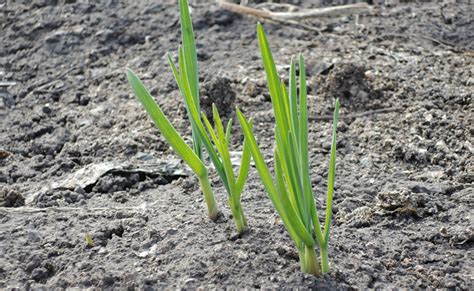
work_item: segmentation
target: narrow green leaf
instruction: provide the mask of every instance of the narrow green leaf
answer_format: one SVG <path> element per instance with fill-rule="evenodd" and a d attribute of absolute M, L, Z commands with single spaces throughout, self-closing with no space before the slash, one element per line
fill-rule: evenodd
<path fill-rule="evenodd" d="M 236 193 L 236 186 L 235 177 L 232 166 L 228 146 L 226 140 L 224 129 L 222 123 L 217 107 L 213 104 L 212 108 L 213 114 L 213 118 L 219 144 L 218 148 L 222 163 L 224 167 L 228 182 L 230 190 L 230 194 L 234 200 L 234 204 L 237 205 L 240 203 L 238 197 Z"/>
<path fill-rule="evenodd" d="M 216 135 L 208 119 L 204 112 L 201 112 L 201 117 L 214 144 L 217 151 L 214 148 L 208 136 L 203 131 L 202 135 L 203 135 L 202 139 L 207 150 L 215 167 L 218 172 L 219 176 L 227 191 L 228 195 L 232 195 L 231 194 L 233 190 L 230 185 L 228 176 L 227 171 L 225 167 L 221 153 L 222 149 L 222 144 Z M 202 127 L 202 123 L 200 121 L 200 127 Z"/>
<path fill-rule="evenodd" d="M 208 132 L 214 144 L 219 151 L 220 145 L 220 141 L 216 134 L 215 134 L 214 130 L 205 113 L 202 110 L 201 115 L 201 117 L 205 124 Z"/>
<path fill-rule="evenodd" d="M 286 118 L 285 119 L 285 121 L 289 123 L 285 126 L 287 127 L 289 131 L 291 128 L 291 122 L 290 104 L 286 86 L 283 80 L 281 80 L 281 88 L 282 98 L 284 106 L 283 109 L 284 113 L 282 112 L 281 114 L 285 114 Z"/>
<path fill-rule="evenodd" d="M 282 95 L 280 79 L 277 72 L 276 67 L 274 63 L 272 54 L 264 31 L 262 26 L 259 22 L 257 25 L 257 32 L 263 63 L 267 77 L 267 80 L 273 107 L 275 114 L 275 118 L 277 125 L 281 130 L 283 132 L 289 132 L 287 117 L 285 110 L 284 100 Z"/>
<path fill-rule="evenodd" d="M 213 119 L 216 130 L 217 136 L 218 136 L 220 141 L 224 142 L 225 140 L 225 134 L 222 122 L 216 106 L 214 105 L 216 104 L 212 104 Z"/>
<path fill-rule="evenodd" d="M 262 181 L 272 201 L 273 197 L 276 192 L 272 177 L 271 176 L 262 154 L 253 135 L 250 124 L 246 119 L 242 112 L 237 108 L 237 115 L 243 131 L 244 135 L 248 142 L 252 157 L 255 163 L 255 165 L 260 175 Z M 281 211 L 281 205 L 278 205 L 278 202 L 275 202 L 276 206 L 278 212 Z"/>
<path fill-rule="evenodd" d="M 178 87 L 180 92 L 184 100 L 184 89 L 182 83 L 182 79 L 179 73 L 178 72 L 176 67 L 174 63 L 170 54 L 168 52 L 167 56 L 169 65 L 172 71 L 173 75 Z"/>
<path fill-rule="evenodd" d="M 236 191 L 238 194 L 240 199 L 245 183 L 247 179 L 250 167 L 251 157 L 250 147 L 246 138 L 244 138 L 243 150 L 240 169 L 239 172 L 236 184 Z M 253 128 L 253 121 L 252 118 L 249 122 L 251 131 Z"/>
<path fill-rule="evenodd" d="M 224 169 L 225 174 L 227 178 L 227 182 L 230 190 L 228 194 L 232 196 L 235 191 L 235 179 L 231 164 L 229 152 L 226 144 L 225 143 L 225 137 L 223 136 L 221 137 L 217 136 L 212 127 L 212 126 L 203 111 L 201 115 L 204 122 L 205 123 L 209 133 L 210 134 L 217 149 Z M 220 122 L 220 118 L 219 121 L 214 120 L 215 123 Z"/>
<path fill-rule="evenodd" d="M 292 207 L 284 207 L 282 201 L 264 160 L 248 122 L 239 109 L 237 109 L 237 113 L 245 138 L 248 139 L 253 159 L 262 181 L 269 196 L 277 212 L 283 220 L 287 220 L 286 223 L 291 226 L 297 234 L 304 242 L 307 247 L 314 246 L 314 241 L 311 236 L 311 235 L 305 228 L 303 224 Z M 285 200 L 285 205 L 291 205 L 290 200 Z"/>
<path fill-rule="evenodd" d="M 306 246 L 314 246 L 314 241 L 312 238 L 310 230 L 305 227 L 302 217 L 297 208 L 293 206 L 290 200 L 289 201 L 289 196 L 283 181 L 283 177 L 281 175 L 281 160 L 279 157 L 278 151 L 275 151 L 275 171 L 278 170 L 279 174 L 276 173 L 277 182 L 278 188 L 281 192 L 277 192 L 281 201 L 286 218 L 282 216 L 282 220 L 287 219 L 289 224 L 299 238 L 303 241 Z"/>
<path fill-rule="evenodd" d="M 336 143 L 337 125 L 339 117 L 339 111 L 340 103 L 338 98 L 335 103 L 335 106 L 333 120 L 332 137 L 332 141 L 330 159 L 330 164 L 328 178 L 327 198 L 326 207 L 326 215 L 324 233 L 324 238 L 326 245 L 329 241 L 330 225 L 331 221 L 332 209 L 333 194 L 335 178 L 336 156 Z"/>
<path fill-rule="evenodd" d="M 168 142 L 175 151 L 189 166 L 199 177 L 207 176 L 207 170 L 205 166 L 189 146 L 185 143 L 183 139 L 169 121 L 143 84 L 133 71 L 127 70 L 127 76 L 130 84 L 134 92 L 157 127 Z"/>
<path fill-rule="evenodd" d="M 227 125 L 225 135 L 225 143 L 226 143 L 228 147 L 230 143 L 231 134 L 232 124 L 233 121 L 232 118 L 230 118 Z"/>
<path fill-rule="evenodd" d="M 300 55 L 299 60 L 299 82 L 300 86 L 299 99 L 300 103 L 299 108 L 299 134 L 300 148 L 301 174 L 302 184 L 304 187 L 304 194 L 306 198 L 306 204 L 311 214 L 313 228 L 318 244 L 322 244 L 324 240 L 315 203 L 314 194 L 312 188 L 309 172 L 308 142 L 308 129 L 307 106 L 307 92 L 305 68 L 303 55 Z"/>
<path fill-rule="evenodd" d="M 186 70 L 187 79 L 189 80 L 190 89 L 195 103 L 197 104 L 197 108 L 198 112 L 200 111 L 199 92 L 198 63 L 197 65 L 197 52 L 191 17 L 189 11 L 188 0 L 179 0 L 180 17 L 181 27 L 182 46 L 184 50 L 184 62 Z M 180 71 L 183 71 L 182 67 Z"/>
<path fill-rule="evenodd" d="M 295 183 L 295 179 L 292 179 L 293 172 L 291 168 L 289 154 L 290 150 L 289 146 L 284 146 L 283 136 L 280 132 L 278 126 L 275 129 L 275 137 L 278 151 L 281 162 L 281 165 L 284 176 L 288 185 L 289 198 L 292 204 L 295 209 L 299 209 L 299 203 L 298 196 L 297 187 Z"/>
<path fill-rule="evenodd" d="M 288 132 L 288 138 L 290 145 L 289 155 L 290 161 L 291 179 L 295 181 L 292 182 L 295 184 L 297 196 L 298 205 L 298 209 L 301 215 L 301 218 L 304 224 L 307 229 L 311 229 L 311 218 L 310 213 L 308 210 L 308 202 L 305 195 L 303 186 L 301 182 L 301 171 L 300 173 L 301 166 L 300 166 L 297 153 L 298 151 L 294 136 L 293 136 L 292 132 Z"/>
<path fill-rule="evenodd" d="M 196 137 L 199 141 L 203 143 L 207 150 L 217 172 L 227 190 L 231 191 L 228 187 L 227 178 L 224 171 L 224 168 L 219 158 L 216 153 L 200 119 L 200 115 L 196 105 L 195 105 L 187 78 L 184 71 L 180 76 L 178 73 L 174 64 L 169 57 L 170 66 L 177 81 L 179 87 L 187 109 L 190 116 L 189 118 Z M 182 49 L 180 49 L 180 55 L 184 54 L 183 53 Z M 183 63 L 179 66 L 184 68 Z M 184 59 L 182 56 L 180 60 Z"/>
<path fill-rule="evenodd" d="M 289 96 L 290 112 L 290 116 L 292 132 L 296 133 L 296 136 L 300 135 L 299 134 L 299 125 L 298 106 L 296 80 L 296 67 L 292 58 L 290 67 L 289 86 Z M 296 139 L 298 149 L 300 148 L 299 143 L 300 143 L 299 139 Z"/>
<path fill-rule="evenodd" d="M 312 188 L 309 170 L 308 143 L 308 114 L 306 77 L 304 59 L 301 54 L 299 57 L 299 84 L 300 88 L 299 93 L 299 133 L 297 139 L 299 142 L 299 152 L 300 158 L 299 158 L 301 170 L 301 182 L 303 186 L 307 209 L 312 219 L 313 229 L 319 245 L 323 241 L 323 237 L 314 198 L 314 194 Z"/>
<path fill-rule="evenodd" d="M 302 167 L 308 169 L 308 134 L 307 99 L 307 94 L 306 77 L 305 70 L 304 59 L 302 55 L 300 55 L 299 60 L 299 82 L 300 86 L 299 99 L 300 103 L 299 108 L 299 140 L 301 159 L 304 162 Z"/>
<path fill-rule="evenodd" d="M 283 195 L 284 196 L 288 197 L 288 194 L 284 180 L 281 162 L 277 149 L 275 149 L 274 152 L 275 178 L 276 176 L 277 186 L 277 190 L 280 195 L 280 199 Z M 288 222 L 289 218 L 285 217 L 286 218 L 282 218 L 283 224 L 284 222 L 285 227 L 297 246 L 302 244 L 302 241 L 296 232 L 291 226 Z M 291 207 L 291 205 L 287 205 L 287 207 Z M 286 215 L 286 213 L 283 214 Z"/>
<path fill-rule="evenodd" d="M 181 72 L 180 76 L 184 91 L 184 96 L 185 104 L 189 115 L 191 115 L 189 118 L 191 123 L 192 129 L 193 144 L 194 150 L 200 159 L 202 159 L 202 154 L 201 139 L 200 141 L 196 120 L 191 114 L 198 114 L 200 106 L 199 105 L 199 99 L 194 98 L 194 97 L 188 77 L 187 71 L 187 67 L 185 63 L 184 49 L 181 46 L 179 49 L 179 64 Z"/>

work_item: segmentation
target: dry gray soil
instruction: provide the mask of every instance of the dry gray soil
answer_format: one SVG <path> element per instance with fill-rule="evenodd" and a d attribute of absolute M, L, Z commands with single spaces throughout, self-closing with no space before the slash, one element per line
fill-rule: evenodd
<path fill-rule="evenodd" d="M 319 208 L 323 212 L 330 140 L 330 117 L 335 97 L 342 99 L 341 120 L 338 130 L 337 183 L 335 193 L 333 230 L 330 245 L 331 273 L 320 278 L 301 274 L 294 246 L 276 215 L 253 167 L 242 200 L 251 230 L 237 238 L 222 184 L 212 175 L 222 217 L 217 223 L 207 220 L 205 206 L 195 178 L 175 156 L 134 97 L 126 81 L 125 67 L 133 68 L 142 79 L 180 132 L 189 136 L 190 130 L 180 97 L 165 58 L 167 52 L 175 53 L 180 40 L 177 6 L 158 1 L 124 5 L 113 2 L 101 4 L 31 5 L 0 5 L 0 66 L 5 72 L 5 80 L 17 82 L 0 100 L 0 288 L 100 287 L 175 288 L 217 287 L 342 289 L 389 288 L 420 288 L 473 289 L 473 169 L 474 5 L 410 4 L 376 8 L 374 14 L 359 17 L 357 26 L 354 17 L 321 18 L 311 24 L 321 32 L 266 21 L 265 25 L 282 77 L 286 77 L 290 58 L 302 52 L 306 58 L 310 99 L 311 174 Z M 234 106 L 239 106 L 248 117 L 255 117 L 255 131 L 269 161 L 274 144 L 272 113 L 256 39 L 256 20 L 221 10 L 216 5 L 195 5 L 193 16 L 198 45 L 203 107 L 216 101 L 223 112 L 234 116 Z M 242 134 L 236 123 L 232 151 L 241 151 Z M 86 234 L 92 238 L 94 246 L 87 246 Z"/>

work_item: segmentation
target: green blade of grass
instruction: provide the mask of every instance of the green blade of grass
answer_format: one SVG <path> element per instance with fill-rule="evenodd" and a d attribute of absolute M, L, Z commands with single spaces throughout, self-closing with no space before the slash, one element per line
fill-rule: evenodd
<path fill-rule="evenodd" d="M 200 111 L 199 98 L 195 98 L 191 86 L 189 82 L 188 70 L 185 59 L 185 55 L 183 47 L 179 47 L 179 65 L 181 72 L 180 76 L 182 85 L 184 90 L 184 96 L 185 104 L 188 112 L 190 123 L 191 121 L 192 130 L 193 144 L 194 150 L 198 157 L 202 159 L 202 154 L 201 141 L 199 135 L 197 126 L 196 121 L 192 115 L 192 114 Z"/>
<path fill-rule="evenodd" d="M 151 96 L 141 81 L 134 72 L 129 69 L 127 73 L 128 80 L 134 92 L 157 127 L 168 142 L 175 151 L 199 177 L 207 176 L 207 170 L 202 162 L 189 146 L 185 143 L 183 139 L 169 121 L 153 98 Z"/>
<path fill-rule="evenodd" d="M 301 218 L 303 217 L 298 212 L 297 207 L 294 207 L 289 199 L 289 196 L 286 187 L 284 187 L 283 177 L 277 177 L 277 182 L 278 188 L 282 190 L 281 192 L 278 192 L 279 197 L 283 206 L 283 209 L 287 220 L 292 229 L 300 239 L 306 246 L 310 246 L 314 247 L 314 240 L 312 239 L 311 232 L 305 227 L 304 223 Z M 278 154 L 275 155 L 276 167 L 278 166 L 281 170 L 281 161 L 279 155 L 277 151 L 274 151 Z M 282 216 L 282 220 L 284 219 Z"/>
<path fill-rule="evenodd" d="M 280 193 L 280 197 L 285 196 L 289 197 L 288 196 L 288 194 L 284 180 L 281 162 L 277 149 L 275 149 L 274 152 L 275 178 L 276 176 L 277 185 L 276 183 L 278 193 Z M 285 227 L 297 246 L 301 245 L 302 241 L 298 235 L 295 231 L 295 230 L 285 223 L 285 221 L 289 219 L 288 218 L 284 219 L 282 217 L 282 221 L 284 222 Z"/>
<path fill-rule="evenodd" d="M 225 187 L 228 194 L 232 193 L 228 179 L 225 167 L 220 156 L 221 146 L 220 142 L 204 112 L 201 112 L 201 117 L 205 125 L 212 140 L 212 142 L 211 141 L 206 133 L 204 128 L 201 122 L 199 122 L 200 134 L 201 132 L 203 142 L 206 148 L 216 169 L 221 180 Z M 213 142 L 217 149 L 217 153 L 212 144 Z"/>
<path fill-rule="evenodd" d="M 192 129 L 193 147 L 194 151 L 201 160 L 202 157 L 202 151 L 200 146 L 201 144 L 199 137 L 197 133 L 197 129 L 195 123 L 193 120 L 192 113 L 189 102 L 187 100 L 182 77 L 179 73 L 172 59 L 170 54 L 167 55 L 169 65 L 172 71 L 174 77 L 179 89 L 180 93 L 183 98 L 185 102 L 185 107 L 187 112 L 188 118 L 190 121 Z M 182 58 L 182 51 L 181 46 L 178 50 L 179 60 L 181 64 Z M 196 105 L 190 104 L 194 106 Z M 182 66 L 182 64 L 179 65 Z"/>
<path fill-rule="evenodd" d="M 205 146 L 217 172 L 227 190 L 231 191 L 228 187 L 227 178 L 224 171 L 224 168 L 214 149 L 210 140 L 199 118 L 200 118 L 199 112 L 197 110 L 197 106 L 195 105 L 186 75 L 183 72 L 180 76 L 170 56 L 168 56 L 168 60 L 177 84 L 183 98 L 185 102 L 186 107 L 190 116 L 190 120 L 193 130 L 195 127 L 195 134 Z M 180 54 L 183 54 L 182 49 L 180 49 Z"/>
<path fill-rule="evenodd" d="M 212 108 L 213 114 L 213 118 L 215 129 L 219 142 L 220 149 L 219 153 L 224 167 L 229 185 L 230 190 L 232 194 L 231 195 L 234 200 L 235 205 L 238 205 L 239 203 L 238 195 L 236 195 L 236 188 L 235 175 L 233 171 L 228 146 L 226 142 L 226 137 L 220 116 L 218 112 L 217 108 L 213 103 Z"/>
<path fill-rule="evenodd" d="M 297 97 L 296 76 L 296 68 L 295 64 L 292 58 L 290 67 L 289 90 L 289 94 L 290 114 L 292 130 L 296 135 L 299 135 L 299 122 Z M 296 139 L 298 149 L 299 151 L 300 147 L 299 143 L 300 143 L 299 139 Z"/>
<path fill-rule="evenodd" d="M 209 121 L 203 111 L 201 115 L 204 122 L 208 130 L 208 131 L 211 136 L 219 154 L 223 167 L 226 178 L 226 182 L 229 190 L 228 193 L 231 197 L 235 192 L 235 177 L 233 172 L 231 163 L 228 149 L 225 143 L 225 137 L 222 129 L 222 136 L 217 135 Z M 222 128 L 222 123 L 220 122 L 220 118 L 218 119 L 215 118 L 214 121 L 216 128 L 219 122 Z M 220 131 L 217 128 L 216 131 Z M 236 199 L 233 196 L 232 199 Z"/>
<path fill-rule="evenodd" d="M 275 129 L 275 135 L 277 146 L 278 151 L 281 162 L 281 168 L 282 166 L 284 176 L 288 185 L 289 198 L 291 202 L 293 207 L 300 213 L 300 206 L 301 202 L 298 193 L 298 187 L 297 182 L 295 178 L 294 170 L 291 163 L 290 150 L 290 146 L 286 147 L 283 143 L 283 136 L 280 132 L 278 126 Z"/>
<path fill-rule="evenodd" d="M 324 231 L 324 239 L 326 244 L 328 243 L 329 239 L 330 228 L 332 209 L 333 194 L 334 188 L 335 177 L 336 157 L 336 137 L 337 125 L 339 117 L 339 110 L 340 104 L 339 100 L 336 100 L 333 118 L 332 137 L 329 172 L 328 177 L 327 199 L 326 206 L 326 215 Z"/>
<path fill-rule="evenodd" d="M 285 106 L 283 96 L 282 96 L 280 79 L 277 72 L 276 67 L 273 61 L 273 57 L 267 40 L 262 26 L 259 22 L 257 25 L 257 33 L 265 71 L 267 76 L 268 85 L 275 113 L 275 119 L 278 126 L 283 132 L 288 132 L 289 130 L 288 126 L 287 115 L 285 111 Z"/>
<path fill-rule="evenodd" d="M 184 61 L 186 68 L 186 72 L 193 98 L 198 107 L 197 110 L 200 111 L 199 92 L 199 85 L 197 57 L 197 52 L 191 17 L 189 11 L 188 0 L 179 0 L 179 5 L 181 26 L 181 30 L 182 44 L 184 51 Z"/>
<path fill-rule="evenodd" d="M 225 141 L 227 145 L 228 147 L 230 143 L 231 134 L 232 124 L 233 121 L 232 118 L 230 118 L 227 125 L 225 135 Z"/>
<path fill-rule="evenodd" d="M 308 210 L 308 203 L 307 198 L 305 195 L 304 188 L 302 182 L 300 168 L 301 168 L 299 159 L 297 152 L 298 152 L 297 147 L 295 140 L 294 134 L 292 132 L 288 132 L 288 137 L 290 145 L 289 156 L 290 160 L 291 178 L 293 179 L 296 186 L 297 195 L 299 204 L 298 203 L 298 208 L 301 215 L 301 218 L 304 224 L 307 229 L 311 229 L 311 218 L 310 213 Z"/>
<path fill-rule="evenodd" d="M 220 145 L 220 149 L 221 149 L 219 153 L 227 176 L 227 180 L 231 189 L 231 193 L 235 193 L 235 177 L 234 172 L 232 168 L 232 164 L 230 160 L 229 147 L 227 146 L 225 133 L 222 124 L 221 118 L 218 111 L 216 106 L 212 103 L 212 114 L 214 122 L 214 126 L 216 130 Z"/>
<path fill-rule="evenodd" d="M 304 190 L 304 194 L 306 198 L 306 204 L 310 213 L 314 231 L 318 244 L 322 244 L 324 240 L 315 203 L 314 195 L 312 189 L 309 171 L 308 142 L 307 93 L 306 78 L 304 60 L 303 56 L 300 54 L 299 61 L 299 81 L 300 85 L 299 100 L 300 101 L 299 108 L 299 133 L 298 137 L 300 150 L 299 150 L 301 165 L 301 177 Z"/>
<path fill-rule="evenodd" d="M 312 188 L 309 170 L 308 143 L 308 115 L 306 75 L 305 70 L 304 59 L 301 54 L 299 57 L 299 111 L 299 134 L 298 132 L 300 162 L 302 183 L 304 190 L 304 194 L 306 198 L 306 203 L 308 211 L 310 214 L 316 238 L 320 245 L 323 241 L 323 236 L 315 203 L 314 194 Z"/>
<path fill-rule="evenodd" d="M 212 104 L 212 108 L 214 124 L 216 131 L 218 137 L 220 141 L 224 142 L 225 140 L 225 134 L 222 122 L 216 106 L 214 105 L 216 104 Z"/>
<path fill-rule="evenodd" d="M 283 80 L 280 81 L 281 85 L 281 89 L 282 103 L 284 104 L 283 108 L 282 108 L 284 112 L 286 117 L 285 119 L 286 121 L 284 122 L 289 122 L 287 125 L 288 130 L 291 130 L 291 123 L 290 104 L 286 86 Z"/>
<path fill-rule="evenodd" d="M 300 85 L 299 100 L 300 101 L 299 108 L 299 127 L 298 136 L 300 150 L 301 160 L 303 163 L 303 168 L 308 170 L 309 166 L 308 153 L 308 128 L 307 105 L 307 94 L 306 77 L 305 70 L 304 59 L 302 55 L 300 55 L 299 62 L 299 81 Z"/>
<path fill-rule="evenodd" d="M 203 112 L 201 112 L 201 117 L 204 122 L 204 124 L 206 127 L 209 134 L 210 135 L 213 142 L 218 150 L 219 153 L 220 151 L 220 143 L 219 139 L 214 130 L 205 113 Z"/>
<path fill-rule="evenodd" d="M 241 166 L 239 172 L 236 184 L 236 190 L 239 196 L 239 200 L 243 189 L 244 185 L 248 175 L 250 167 L 251 157 L 250 148 L 248 142 L 246 138 L 244 138 L 243 151 L 241 162 Z M 253 126 L 253 122 L 251 119 L 249 122 L 250 126 L 250 130 L 252 130 Z"/>
<path fill-rule="evenodd" d="M 264 160 L 248 122 L 240 110 L 237 108 L 237 113 L 245 138 L 248 140 L 253 159 L 254 159 L 255 165 L 259 173 L 266 190 L 274 206 L 284 223 L 290 227 L 307 246 L 314 246 L 314 241 L 302 222 L 299 218 L 290 202 L 285 195 L 280 196 L 280 195 L 276 188 L 267 166 Z M 282 201 L 281 197 L 285 198 L 284 205 Z"/>

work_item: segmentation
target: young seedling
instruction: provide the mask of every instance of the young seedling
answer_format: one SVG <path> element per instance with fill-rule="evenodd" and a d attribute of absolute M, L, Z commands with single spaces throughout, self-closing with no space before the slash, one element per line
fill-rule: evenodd
<path fill-rule="evenodd" d="M 215 127 L 214 130 L 204 113 L 200 114 L 198 76 L 196 56 L 196 49 L 188 7 L 187 0 L 180 0 L 180 11 L 182 36 L 183 34 L 182 45 L 179 49 L 179 72 L 169 54 L 168 61 L 181 95 L 184 99 L 188 116 L 192 127 L 194 151 L 188 146 L 174 128 L 136 75 L 129 69 L 128 74 L 128 79 L 135 93 L 160 131 L 176 152 L 190 167 L 196 174 L 200 180 L 201 186 L 208 208 L 210 218 L 216 220 L 218 212 L 216 202 L 208 180 L 208 171 L 202 160 L 202 144 L 205 147 L 216 170 L 228 193 L 228 202 L 239 233 L 243 233 L 247 227 L 247 222 L 240 203 L 240 197 L 249 171 L 251 155 L 246 141 L 244 141 L 244 147 L 239 175 L 235 177 L 230 159 L 229 148 L 231 134 L 232 118 L 228 123 L 225 132 L 217 109 L 213 104 L 213 119 Z"/>
<path fill-rule="evenodd" d="M 208 177 L 208 172 L 203 160 L 202 155 L 201 140 L 196 128 L 196 121 L 191 115 L 191 110 L 200 112 L 198 73 L 196 45 L 187 0 L 179 0 L 182 42 L 182 46 L 179 50 L 179 61 L 182 74 L 178 75 L 170 56 L 168 56 L 175 77 L 178 85 L 183 84 L 180 88 L 181 95 L 184 95 L 184 84 L 189 92 L 184 96 L 187 112 L 191 123 L 193 144 L 193 150 L 188 146 L 163 113 L 161 109 L 149 93 L 140 80 L 133 71 L 129 70 L 127 74 L 129 82 L 134 92 L 162 134 L 174 150 L 188 165 L 199 178 L 201 188 L 207 205 L 209 217 L 213 220 L 216 220 L 218 215 L 218 208 Z"/>
<path fill-rule="evenodd" d="M 283 82 L 279 79 L 268 42 L 262 27 L 259 23 L 257 29 L 261 53 L 266 74 L 276 122 L 275 130 L 276 146 L 274 153 L 275 178 L 273 179 L 262 155 L 252 131 L 251 125 L 239 109 L 237 114 L 257 169 L 267 192 L 274 206 L 289 234 L 294 241 L 298 251 L 302 271 L 311 274 L 317 275 L 329 272 L 328 248 L 332 208 L 333 191 L 335 175 L 336 145 L 336 131 L 339 114 L 340 101 L 336 100 L 334 112 L 332 134 L 332 144 L 330 158 L 324 232 L 320 224 L 309 173 L 308 146 L 307 92 L 305 70 L 303 57 L 299 56 L 299 103 L 296 83 L 296 65 L 292 62 L 290 68 L 289 89 L 288 93 Z M 321 268 L 319 267 L 315 247 L 318 243 L 321 260 Z"/>
<path fill-rule="evenodd" d="M 232 166 L 229 152 L 229 148 L 231 133 L 232 119 L 229 120 L 225 131 L 217 109 L 213 103 L 213 118 L 215 129 L 213 129 L 204 112 L 200 113 L 214 144 L 215 148 L 209 147 L 209 140 L 206 140 L 207 136 L 204 137 L 207 150 L 213 152 L 211 156 L 218 157 L 217 159 L 211 158 L 216 168 L 218 167 L 223 169 L 223 173 L 219 173 L 221 179 L 225 187 L 228 194 L 228 202 L 239 234 L 243 233 L 247 228 L 247 221 L 243 212 L 240 201 L 241 194 L 243 190 L 244 185 L 247 178 L 250 165 L 251 155 L 247 140 L 244 140 L 242 159 L 238 177 L 235 178 Z"/>
<path fill-rule="evenodd" d="M 158 105 L 140 80 L 131 70 L 128 70 L 128 80 L 134 92 L 163 136 L 174 150 L 187 164 L 197 176 L 199 180 L 201 189 L 203 193 L 207 205 L 209 218 L 212 220 L 216 220 L 218 216 L 218 207 L 209 181 L 207 168 L 203 162 L 195 152 L 193 151 L 176 130 L 164 114 Z"/>

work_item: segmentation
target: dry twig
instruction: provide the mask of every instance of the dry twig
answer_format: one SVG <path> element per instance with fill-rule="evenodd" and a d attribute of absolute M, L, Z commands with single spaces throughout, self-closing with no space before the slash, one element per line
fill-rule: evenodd
<path fill-rule="evenodd" d="M 266 10 L 262 10 L 243 6 L 225 1 L 226 0 L 217 0 L 218 4 L 225 9 L 240 14 L 250 15 L 259 18 L 268 19 L 276 21 L 290 21 L 288 20 L 296 21 L 311 18 L 326 16 L 330 16 L 350 14 L 357 14 L 370 12 L 372 8 L 371 6 L 364 2 L 360 3 L 336 6 L 330 7 L 309 9 L 300 11 L 282 12 L 274 12 Z"/>
<path fill-rule="evenodd" d="M 151 203 L 147 205 L 132 206 L 130 207 L 94 207 L 90 208 L 86 207 L 48 207 L 44 208 L 26 207 L 18 207 L 14 208 L 10 207 L 0 207 L 0 213 L 7 214 L 23 214 L 46 213 L 53 212 L 57 213 L 66 212 L 66 213 L 71 212 L 84 212 L 88 213 L 108 211 L 142 211 L 146 209 L 151 208 L 155 203 Z"/>

